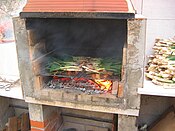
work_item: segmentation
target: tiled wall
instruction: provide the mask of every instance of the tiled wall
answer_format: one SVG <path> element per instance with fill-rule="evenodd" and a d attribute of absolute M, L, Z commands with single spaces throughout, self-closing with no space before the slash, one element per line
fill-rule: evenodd
<path fill-rule="evenodd" d="M 173 0 L 136 0 L 132 0 L 136 10 L 137 10 L 138 14 L 142 14 L 143 15 L 147 18 L 147 22 L 146 43 L 146 55 L 150 55 L 152 52 L 152 46 L 153 48 L 155 38 L 159 37 L 162 38 L 171 38 L 175 36 L 175 7 L 174 9 L 175 1 Z"/>
<path fill-rule="evenodd" d="M 0 44 L 0 75 L 1 77 L 5 77 L 7 80 L 8 78 L 11 79 L 17 79 L 13 77 L 17 77 L 19 76 L 18 65 L 17 58 L 16 47 L 15 43 L 7 43 L 5 44 Z M 11 78 L 9 78 L 10 76 Z"/>

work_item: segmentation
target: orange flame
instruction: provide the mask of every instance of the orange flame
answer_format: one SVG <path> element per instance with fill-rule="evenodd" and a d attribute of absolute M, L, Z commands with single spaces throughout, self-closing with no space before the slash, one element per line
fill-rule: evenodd
<path fill-rule="evenodd" d="M 79 82 L 87 81 L 92 84 L 96 84 L 98 87 L 97 88 L 101 90 L 110 91 L 112 90 L 112 86 L 113 82 L 109 80 L 99 79 L 91 81 L 93 80 L 89 80 L 84 78 L 75 78 L 72 80 Z M 72 79 L 70 78 L 65 78 L 63 77 L 61 78 L 57 76 L 53 76 L 53 80 L 56 81 L 59 79 L 60 81 L 64 82 L 68 82 Z"/>
<path fill-rule="evenodd" d="M 103 90 L 110 91 L 112 88 L 112 81 L 108 80 L 95 80 L 96 83 L 100 86 L 101 90 Z"/>

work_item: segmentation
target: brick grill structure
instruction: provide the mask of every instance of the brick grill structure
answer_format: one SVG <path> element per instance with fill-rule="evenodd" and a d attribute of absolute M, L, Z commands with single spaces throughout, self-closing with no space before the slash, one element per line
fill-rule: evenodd
<path fill-rule="evenodd" d="M 53 9 L 53 13 L 49 11 L 44 4 L 40 6 L 35 6 L 34 1 L 30 0 L 21 15 L 21 17 L 26 19 L 15 18 L 14 21 L 15 33 L 17 46 L 19 66 L 20 73 L 21 77 L 22 85 L 24 92 L 25 101 L 29 103 L 29 108 L 31 121 L 32 131 L 37 131 L 41 130 L 45 131 L 49 130 L 54 131 L 61 128 L 64 124 L 63 120 L 67 120 L 61 114 L 59 107 L 69 108 L 73 109 L 84 110 L 95 112 L 100 112 L 112 114 L 119 114 L 118 116 L 119 122 L 118 127 L 119 131 L 122 130 L 122 123 L 129 123 L 126 121 L 132 121 L 133 122 L 137 119 L 134 117 L 129 117 L 124 115 L 138 116 L 139 112 L 140 104 L 140 95 L 137 94 L 137 89 L 143 86 L 144 53 L 145 47 L 145 32 L 146 20 L 143 18 L 135 18 L 133 12 L 130 12 L 129 4 L 126 6 L 120 6 L 111 9 L 119 9 L 112 12 L 111 10 L 106 10 L 106 12 L 98 12 L 102 10 L 99 10 L 94 11 L 84 10 L 88 8 L 83 8 L 83 10 L 76 11 L 72 8 L 69 8 L 75 11 L 71 12 L 63 10 L 58 10 L 57 6 Z M 113 20 L 120 23 L 124 23 L 125 30 L 127 36 L 123 35 L 125 40 L 123 48 L 122 59 L 123 57 L 122 66 L 122 78 L 119 82 L 119 88 L 118 92 L 120 92 L 118 96 L 112 95 L 92 95 L 80 94 L 75 92 L 71 92 L 63 90 L 44 89 L 42 84 L 45 78 L 37 75 L 38 69 L 43 68 L 37 64 L 32 62 L 34 52 L 38 49 L 33 47 L 36 45 L 35 36 L 37 36 L 33 31 L 38 29 L 33 26 L 31 26 L 33 22 L 40 20 L 44 21 L 53 19 L 53 18 L 58 20 L 69 18 L 68 21 L 71 19 L 82 19 L 100 20 L 104 19 L 108 21 Z M 90 129 L 92 128 L 87 126 L 88 122 L 83 125 L 83 130 Z M 119 4 L 125 5 L 127 1 L 123 0 L 117 2 L 121 3 Z M 115 129 L 111 126 L 105 127 L 110 130 Z M 99 2 L 104 3 L 104 1 L 98 1 L 96 5 L 98 6 Z M 111 121 L 114 119 L 110 117 L 111 122 L 108 123 L 115 124 Z M 42 49 L 42 45 L 44 48 L 45 42 L 44 44 L 40 44 Z M 52 7 L 52 5 L 48 5 L 48 8 Z M 105 8 L 96 8 L 103 10 Z M 134 131 L 136 128 L 132 125 Z M 36 1 L 36 5 L 40 3 Z M 118 30 L 119 34 L 122 30 Z M 112 6 L 112 5 L 109 1 L 109 5 Z M 37 9 L 41 8 L 42 10 Z M 88 3 L 84 3 L 85 5 Z M 74 126 L 76 125 L 74 122 Z"/>

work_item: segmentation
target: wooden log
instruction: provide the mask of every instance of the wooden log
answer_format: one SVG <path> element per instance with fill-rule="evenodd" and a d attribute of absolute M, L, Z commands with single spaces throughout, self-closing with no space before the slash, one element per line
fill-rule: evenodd
<path fill-rule="evenodd" d="M 16 116 L 14 117 L 9 118 L 8 123 L 8 131 L 17 131 L 17 117 Z"/>
<path fill-rule="evenodd" d="M 22 114 L 21 123 L 21 131 L 28 131 L 30 127 L 29 114 L 28 113 L 24 113 Z"/>
<path fill-rule="evenodd" d="M 21 119 L 18 119 L 17 122 L 17 127 L 18 131 L 20 130 L 21 131 Z"/>

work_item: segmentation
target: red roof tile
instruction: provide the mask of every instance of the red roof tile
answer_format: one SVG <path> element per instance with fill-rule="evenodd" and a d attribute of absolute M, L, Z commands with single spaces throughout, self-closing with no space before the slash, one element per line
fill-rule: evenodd
<path fill-rule="evenodd" d="M 129 12 L 128 0 L 28 0 L 27 4 L 26 5 L 23 10 L 23 12 L 122 12 L 126 13 Z"/>

